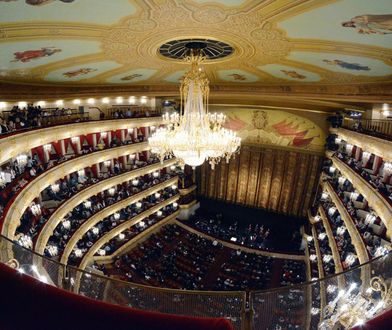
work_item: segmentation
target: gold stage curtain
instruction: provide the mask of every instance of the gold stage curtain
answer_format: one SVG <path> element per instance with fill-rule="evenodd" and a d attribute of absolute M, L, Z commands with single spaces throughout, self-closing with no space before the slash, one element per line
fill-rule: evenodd
<path fill-rule="evenodd" d="M 269 148 L 249 146 L 242 146 L 240 154 L 227 165 L 223 160 L 213 171 L 207 163 L 197 169 L 198 193 L 202 196 L 248 206 L 261 208 L 294 216 L 306 216 L 306 213 L 312 202 L 316 191 L 322 164 L 323 156 L 314 154 Z"/>

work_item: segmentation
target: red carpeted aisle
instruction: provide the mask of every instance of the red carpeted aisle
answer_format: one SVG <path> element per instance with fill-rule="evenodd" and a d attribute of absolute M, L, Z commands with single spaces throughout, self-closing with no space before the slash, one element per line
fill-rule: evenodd
<path fill-rule="evenodd" d="M 134 309 L 108 304 L 70 293 L 52 286 L 44 284 L 31 277 L 22 274 L 0 263 L 0 329 L 5 330 L 37 329 L 41 330 L 52 329 L 60 330 L 65 329 L 83 329 L 150 330 L 183 330 L 233 330 L 230 322 L 224 319 L 209 319 L 186 317 L 140 311 Z"/>

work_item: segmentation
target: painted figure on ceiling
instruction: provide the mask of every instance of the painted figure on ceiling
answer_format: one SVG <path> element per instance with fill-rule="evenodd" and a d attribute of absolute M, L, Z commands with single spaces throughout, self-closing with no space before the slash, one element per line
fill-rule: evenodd
<path fill-rule="evenodd" d="M 15 59 L 10 62 L 29 62 L 32 60 L 44 57 L 51 56 L 62 51 L 63 50 L 53 47 L 42 47 L 41 49 L 35 50 L 26 50 L 28 51 L 18 52 L 14 53 Z"/>
<path fill-rule="evenodd" d="M 142 77 L 142 74 L 132 74 L 121 78 L 122 81 L 130 81 L 136 78 Z"/>
<path fill-rule="evenodd" d="M 245 81 L 246 79 L 247 78 L 243 75 L 235 73 L 228 75 L 234 78 L 234 80 L 239 81 Z"/>
<path fill-rule="evenodd" d="M 355 28 L 358 33 L 363 34 L 392 34 L 392 14 L 378 15 L 366 15 L 362 15 L 354 17 L 349 21 L 341 23 L 343 27 L 348 27 Z"/>
<path fill-rule="evenodd" d="M 336 65 L 346 69 L 352 70 L 363 71 L 370 71 L 370 67 L 355 63 L 351 63 L 336 59 L 335 60 L 331 60 L 325 59 L 322 61 L 330 65 Z"/>
<path fill-rule="evenodd" d="M 97 71 L 98 71 L 98 69 L 86 68 L 82 68 L 77 70 L 65 72 L 62 74 L 68 78 L 76 77 L 80 75 L 85 75 L 92 72 Z"/>
<path fill-rule="evenodd" d="M 299 72 L 293 71 L 295 70 L 290 71 L 286 70 L 279 70 L 282 72 L 286 75 L 292 78 L 297 79 L 301 79 L 301 80 L 306 78 L 306 76 L 298 73 Z"/>

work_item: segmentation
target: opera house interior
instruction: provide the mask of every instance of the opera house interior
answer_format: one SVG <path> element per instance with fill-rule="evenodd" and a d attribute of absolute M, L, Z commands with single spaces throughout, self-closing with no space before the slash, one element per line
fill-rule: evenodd
<path fill-rule="evenodd" d="M 0 330 L 32 329 L 225 330 L 283 330 L 392 329 L 392 0 L 0 0 Z"/>

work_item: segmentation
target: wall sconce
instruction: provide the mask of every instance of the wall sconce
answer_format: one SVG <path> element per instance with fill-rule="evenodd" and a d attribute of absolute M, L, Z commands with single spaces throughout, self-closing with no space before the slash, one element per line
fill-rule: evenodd
<path fill-rule="evenodd" d="M 52 148 L 52 145 L 50 144 L 45 144 L 43 147 L 43 148 L 46 152 L 50 152 Z"/>
<path fill-rule="evenodd" d="M 173 206 L 175 209 L 178 207 L 178 203 L 176 202 L 175 203 L 174 201 Z"/>
<path fill-rule="evenodd" d="M 118 235 L 118 236 L 120 240 L 123 240 L 125 238 L 125 234 L 121 233 Z"/>
<path fill-rule="evenodd" d="M 158 199 L 160 198 L 161 194 L 159 193 L 155 193 L 155 198 Z"/>
<path fill-rule="evenodd" d="M 316 261 L 317 257 L 315 254 L 311 254 L 309 257 L 310 261 Z"/>
<path fill-rule="evenodd" d="M 78 143 L 80 138 L 77 136 L 76 137 L 72 137 L 71 140 L 73 144 L 77 144 Z"/>
<path fill-rule="evenodd" d="M 129 157 L 132 161 L 133 160 L 136 158 L 136 155 L 134 154 L 130 154 Z"/>
<path fill-rule="evenodd" d="M 122 104 L 123 102 L 123 97 L 117 97 L 115 101 L 116 101 L 116 104 Z"/>
<path fill-rule="evenodd" d="M 78 248 L 77 247 L 74 251 L 75 256 L 79 258 L 82 256 L 82 250 Z"/>
<path fill-rule="evenodd" d="M 108 160 L 103 162 L 104 166 L 108 168 L 109 166 L 110 168 L 111 162 L 112 161 Z"/>
<path fill-rule="evenodd" d="M 26 165 L 27 161 L 27 155 L 23 154 L 21 154 L 17 156 L 16 159 L 19 166 L 23 166 Z"/>
<path fill-rule="evenodd" d="M 62 223 L 63 227 L 68 230 L 69 228 L 70 230 L 71 224 L 69 220 L 68 220 L 63 220 Z"/>
<path fill-rule="evenodd" d="M 115 214 L 113 215 L 115 220 L 119 220 L 120 218 L 120 214 L 116 212 L 117 213 L 113 213 Z"/>
<path fill-rule="evenodd" d="M 95 104 L 95 99 L 93 98 L 89 98 L 87 101 L 88 104 L 91 105 Z"/>
<path fill-rule="evenodd" d="M 153 175 L 154 178 L 158 178 L 159 176 L 159 172 L 154 172 Z"/>
<path fill-rule="evenodd" d="M 133 186 L 137 186 L 139 184 L 139 180 L 135 179 L 133 181 L 132 179 L 132 184 Z"/>
<path fill-rule="evenodd" d="M 98 253 L 100 256 L 105 256 L 106 255 L 106 251 L 104 249 L 100 249 L 99 248 Z"/>
<path fill-rule="evenodd" d="M 105 97 L 102 99 L 102 103 L 105 104 L 109 104 L 110 100 L 109 98 Z"/>
<path fill-rule="evenodd" d="M 163 212 L 162 214 L 162 211 L 158 210 L 160 211 L 157 211 L 157 215 L 158 217 L 162 216 Z"/>
<path fill-rule="evenodd" d="M 170 168 L 170 170 L 174 171 L 176 168 L 176 166 L 175 165 L 171 165 Z"/>
<path fill-rule="evenodd" d="M 58 184 L 52 184 L 51 186 L 51 190 L 55 193 L 59 192 L 60 188 L 60 185 Z"/>
<path fill-rule="evenodd" d="M 313 237 L 311 236 L 307 236 L 306 238 L 308 242 L 309 242 L 313 241 Z"/>
<path fill-rule="evenodd" d="M 176 185 L 172 185 L 171 188 L 172 190 L 176 190 L 177 188 L 177 186 Z"/>
<path fill-rule="evenodd" d="M 327 236 L 326 233 L 320 233 L 318 236 L 318 237 L 320 240 L 324 240 L 326 237 Z"/>
<path fill-rule="evenodd" d="M 85 208 L 91 208 L 91 201 L 86 201 L 83 203 Z"/>
<path fill-rule="evenodd" d="M 115 193 L 115 188 L 111 187 L 113 188 L 109 188 L 108 191 L 109 195 L 113 196 Z"/>
<path fill-rule="evenodd" d="M 145 222 L 144 221 L 140 221 L 139 224 L 141 227 L 145 227 Z"/>
<path fill-rule="evenodd" d="M 136 205 L 137 208 L 141 208 L 142 207 L 142 203 L 141 202 L 137 202 Z"/>
<path fill-rule="evenodd" d="M 92 229 L 92 233 L 96 235 L 100 234 L 99 233 L 99 228 L 97 227 L 93 227 Z"/>

